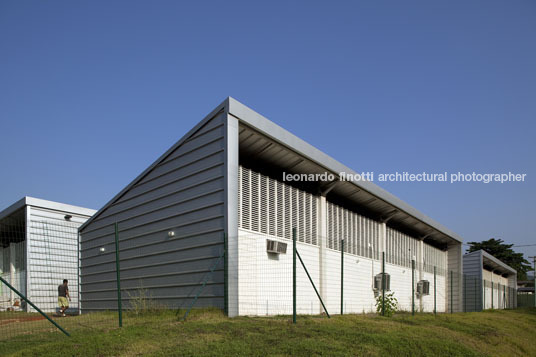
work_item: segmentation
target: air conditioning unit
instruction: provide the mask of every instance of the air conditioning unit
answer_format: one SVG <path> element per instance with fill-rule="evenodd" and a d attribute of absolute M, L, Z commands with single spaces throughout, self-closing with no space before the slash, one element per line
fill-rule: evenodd
<path fill-rule="evenodd" d="M 384 286 L 386 291 L 390 291 L 390 275 L 387 273 L 383 273 L 385 274 L 379 273 L 381 274 L 377 274 L 374 278 L 374 290 L 377 291 L 381 291 L 383 290 L 382 281 L 382 275 L 385 276 Z"/>
<path fill-rule="evenodd" d="M 287 246 L 287 244 L 282 242 L 267 239 L 267 251 L 268 253 L 279 254 L 286 254 Z"/>
<path fill-rule="evenodd" d="M 426 280 L 422 280 L 417 283 L 417 294 L 420 295 L 429 295 L 430 291 L 430 282 Z"/>

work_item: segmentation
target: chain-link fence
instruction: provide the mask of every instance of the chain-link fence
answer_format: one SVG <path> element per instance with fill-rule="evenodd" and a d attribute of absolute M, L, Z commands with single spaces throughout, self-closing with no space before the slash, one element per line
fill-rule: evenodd
<path fill-rule="evenodd" d="M 60 331 L 68 335 L 60 318 L 79 315 L 78 290 L 78 258 L 77 225 L 69 222 L 43 221 L 33 220 L 28 224 L 23 215 L 14 215 L 14 217 L 3 218 L 0 225 L 0 340 L 23 337 L 37 332 Z M 61 286 L 63 292 L 60 300 L 58 290 Z"/>
<path fill-rule="evenodd" d="M 22 219 L 3 219 L 0 225 L 0 341 L 8 339 L 25 340 L 48 334 L 59 336 L 76 331 L 91 329 L 109 329 L 141 323 L 149 316 L 172 315 L 176 321 L 185 321 L 193 309 L 215 307 L 233 315 L 273 316 L 286 315 L 295 321 L 302 315 L 315 315 L 322 317 L 338 314 L 383 312 L 384 298 L 395 299 L 397 310 L 415 314 L 423 312 L 434 313 L 466 312 L 516 307 L 516 290 L 499 281 L 489 281 L 448 270 L 446 256 L 431 250 L 427 253 L 412 246 L 408 249 L 389 249 L 389 255 L 380 251 L 377 244 L 357 246 L 351 242 L 296 232 L 287 234 L 291 239 L 240 229 L 238 236 L 227 237 L 220 231 L 191 232 L 177 237 L 170 230 L 164 239 L 180 241 L 176 249 L 162 251 L 150 236 L 126 229 L 114 223 L 103 227 L 103 233 L 88 244 L 80 245 L 77 227 L 69 222 L 33 221 L 27 225 Z"/>

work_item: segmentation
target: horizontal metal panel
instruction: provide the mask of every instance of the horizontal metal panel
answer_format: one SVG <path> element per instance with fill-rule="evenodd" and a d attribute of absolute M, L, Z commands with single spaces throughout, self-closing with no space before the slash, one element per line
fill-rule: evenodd
<path fill-rule="evenodd" d="M 163 161 L 156 166 L 163 165 L 175 161 L 181 161 L 186 155 L 199 150 L 209 144 L 217 140 L 223 141 L 223 138 L 225 134 L 225 127 L 221 123 L 216 126 L 208 130 L 203 133 L 184 142 L 184 144 L 176 150 Z"/>
<path fill-rule="evenodd" d="M 142 217 L 146 221 L 153 219 L 155 217 L 160 217 L 163 215 L 169 215 L 178 209 L 181 211 L 193 210 L 198 207 L 216 202 L 222 202 L 224 198 L 223 190 L 224 189 L 222 180 L 211 182 L 205 185 L 197 186 L 189 190 L 179 192 L 179 193 L 167 196 L 157 201 L 152 201 L 145 205 L 138 206 L 133 208 L 99 220 L 92 222 L 92 226 L 96 228 L 104 227 L 111 224 L 120 223 L 122 227 L 135 219 Z"/>
<path fill-rule="evenodd" d="M 30 217 L 31 221 L 54 221 L 56 220 L 60 222 L 67 223 L 76 227 L 80 226 L 82 224 L 86 221 L 88 217 L 83 215 L 79 215 L 70 212 L 56 211 L 49 209 L 42 208 L 36 207 L 31 207 L 30 213 Z M 65 215 L 71 215 L 70 221 L 65 221 Z"/>
<path fill-rule="evenodd" d="M 107 301 L 83 301 L 82 310 L 83 313 L 100 312 L 110 310 L 117 310 L 117 301 L 105 300 Z M 192 301 L 193 297 L 178 297 L 174 298 L 160 297 L 150 297 L 160 306 L 171 308 L 186 308 Z M 221 294 L 205 296 L 200 296 L 196 302 L 195 308 L 214 307 L 223 309 L 224 305 L 223 292 L 223 288 Z M 126 309 L 131 308 L 124 299 L 123 308 Z"/>
<path fill-rule="evenodd" d="M 206 144 L 186 153 L 172 161 L 166 161 L 158 165 L 147 177 L 147 182 L 155 178 L 163 175 L 180 167 L 186 166 L 186 164 L 195 162 L 203 158 L 211 156 L 224 150 L 224 142 L 222 137 L 218 137 L 206 143 Z"/>
<path fill-rule="evenodd" d="M 143 185 L 139 184 L 124 194 L 124 195 L 119 202 L 161 186 L 177 180 L 177 178 L 188 175 L 219 164 L 223 164 L 224 156 L 224 152 L 219 152 L 212 155 L 201 158 L 197 161 L 189 163 L 165 174 Z"/>
<path fill-rule="evenodd" d="M 134 267 L 146 265 L 158 264 L 169 261 L 170 262 L 184 260 L 194 257 L 215 256 L 219 256 L 222 250 L 221 245 L 213 245 L 213 244 L 192 249 L 188 249 L 173 251 L 174 252 L 163 251 L 151 254 L 143 254 L 141 251 L 137 256 L 133 256 L 127 259 L 120 258 L 121 269 L 127 269 L 130 267 Z M 112 269 L 115 265 L 115 258 L 107 256 L 102 257 L 85 258 L 81 267 L 83 273 L 89 273 L 101 270 Z M 165 267 L 161 269 L 164 271 Z"/>
<path fill-rule="evenodd" d="M 180 227 L 184 225 L 190 225 L 200 221 L 206 221 L 223 216 L 223 202 L 217 202 L 210 206 L 200 207 L 193 211 L 179 212 L 168 216 L 160 217 L 149 222 L 145 222 L 140 219 L 133 221 L 130 226 L 125 227 L 125 224 L 120 225 L 119 229 L 122 237 L 141 235 L 165 229 L 172 229 Z M 89 238 L 83 233 L 82 249 L 86 249 L 88 247 L 88 243 L 95 244 L 104 244 L 110 241 L 107 239 L 101 239 L 107 237 L 112 236 L 116 233 L 113 232 L 114 227 L 110 226 L 112 231 L 103 235 Z"/>
<path fill-rule="evenodd" d="M 81 233 L 81 245 L 80 258 L 82 307 L 84 311 L 116 308 L 115 253 L 114 223 L 119 223 L 120 257 L 123 296 L 127 307 L 130 295 L 135 294 L 142 288 L 148 290 L 152 299 L 171 302 L 175 305 L 193 297 L 192 291 L 197 290 L 223 251 L 223 237 L 225 206 L 224 153 L 224 128 L 222 116 L 209 122 L 157 164 L 96 217 L 86 225 Z M 223 266 L 221 260 L 216 272 L 211 276 L 202 297 L 210 296 L 213 304 L 221 305 L 223 301 Z M 174 231 L 174 236 L 169 238 L 168 231 Z"/>
<path fill-rule="evenodd" d="M 185 298 L 193 298 L 200 284 L 199 283 L 193 284 L 187 284 L 168 287 L 161 287 L 148 289 L 148 291 L 151 295 L 151 299 L 158 298 L 170 298 L 174 297 Z M 117 301 L 117 289 L 110 289 L 110 290 L 94 292 L 87 292 L 81 291 L 82 297 L 82 303 L 87 300 L 108 301 Z M 216 296 L 223 293 L 223 284 L 213 283 L 205 285 L 202 295 L 212 295 Z M 136 292 L 140 292 L 138 288 L 133 288 L 131 289 L 122 289 L 124 296 L 123 300 L 135 299 Z M 131 296 L 127 295 L 130 291 Z"/>
<path fill-rule="evenodd" d="M 123 256 L 127 256 L 138 250 L 153 249 L 156 247 L 161 247 L 158 249 L 171 249 L 169 250 L 179 249 L 214 243 L 223 243 L 223 233 L 219 230 L 215 231 L 181 237 L 179 236 L 169 237 L 167 232 L 151 233 L 145 236 L 140 236 L 129 239 L 124 239 L 120 235 L 120 251 Z M 81 260 L 93 257 L 111 254 L 115 254 L 115 242 L 110 241 L 108 244 L 85 250 L 80 253 Z M 104 252 L 100 250 L 104 247 Z"/>
<path fill-rule="evenodd" d="M 220 164 L 217 165 L 208 169 L 187 176 L 183 176 L 161 187 L 156 188 L 153 190 L 132 198 L 126 201 L 121 202 L 111 206 L 108 210 L 96 219 L 94 220 L 95 222 L 104 218 L 156 201 L 173 195 L 180 194 L 186 191 L 194 190 L 200 186 L 207 185 L 219 185 L 223 188 L 224 167 Z"/>
<path fill-rule="evenodd" d="M 219 257 L 213 256 L 203 258 L 202 260 L 200 256 L 182 261 L 170 262 L 164 262 L 157 264 L 121 269 L 121 280 L 137 279 L 141 277 L 148 276 L 176 275 L 196 273 L 201 270 L 206 270 L 207 266 L 212 267 L 218 261 Z M 116 277 L 116 272 L 115 267 L 111 267 L 108 271 L 102 271 L 102 270 L 95 274 L 84 274 L 84 279 L 81 283 L 82 287 L 89 284 L 101 281 L 115 281 Z M 165 272 L 161 265 L 166 265 L 166 270 Z"/>
<path fill-rule="evenodd" d="M 140 277 L 136 279 L 121 279 L 121 287 L 122 291 L 137 290 L 141 288 L 151 290 L 155 288 L 164 287 L 169 285 L 176 286 L 196 286 L 208 276 L 210 270 L 205 270 L 207 271 L 178 275 L 164 275 L 157 277 Z M 108 291 L 117 291 L 117 286 L 116 281 L 112 280 L 110 281 L 89 283 L 83 285 L 83 291 L 89 293 L 89 292 Z M 223 266 L 220 271 L 214 271 L 211 279 L 207 280 L 207 283 L 223 282 Z"/>

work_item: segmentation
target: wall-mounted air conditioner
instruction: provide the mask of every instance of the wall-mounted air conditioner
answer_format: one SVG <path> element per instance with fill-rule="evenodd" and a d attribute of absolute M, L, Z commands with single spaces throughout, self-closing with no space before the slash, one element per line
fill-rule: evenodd
<path fill-rule="evenodd" d="M 429 295 L 430 291 L 430 282 L 426 280 L 422 280 L 417 283 L 417 294 L 420 295 Z"/>
<path fill-rule="evenodd" d="M 379 273 L 381 274 L 377 274 L 374 278 L 374 290 L 377 291 L 381 291 L 383 290 L 382 281 L 382 276 L 385 276 L 384 286 L 386 291 L 390 291 L 390 275 L 387 273 L 383 273 L 385 274 Z"/>
<path fill-rule="evenodd" d="M 282 242 L 267 239 L 267 251 L 268 253 L 279 254 L 286 254 L 287 246 L 287 244 Z"/>

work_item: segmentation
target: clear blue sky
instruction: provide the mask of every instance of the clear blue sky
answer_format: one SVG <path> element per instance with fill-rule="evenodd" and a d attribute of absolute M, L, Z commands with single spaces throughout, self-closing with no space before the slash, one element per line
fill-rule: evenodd
<path fill-rule="evenodd" d="M 517 172 L 528 174 L 526 183 L 491 184 L 399 183 L 382 184 L 386 189 L 463 236 L 466 242 L 496 237 L 515 244 L 535 244 L 536 104 L 536 3 L 532 1 L 481 1 L 286 1 L 282 2 L 126 1 L 1 1 L 0 11 L 0 210 L 26 195 L 99 209 L 228 95 L 234 97 L 357 171 L 392 172 L 396 171 L 423 172 Z M 536 247 L 518 249 L 534 256 Z"/>

